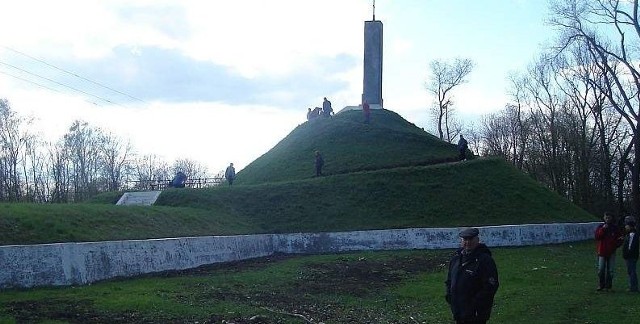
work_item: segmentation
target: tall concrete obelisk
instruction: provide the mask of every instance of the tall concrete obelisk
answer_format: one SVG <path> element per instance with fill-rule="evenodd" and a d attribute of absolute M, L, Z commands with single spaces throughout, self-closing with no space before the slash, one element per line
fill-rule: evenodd
<path fill-rule="evenodd" d="M 383 107 L 382 88 L 383 37 L 383 26 L 382 22 L 375 19 L 375 0 L 373 2 L 373 19 L 370 21 L 365 21 L 364 32 L 364 59 L 363 88 L 362 101 L 366 100 L 372 109 L 380 109 Z"/>

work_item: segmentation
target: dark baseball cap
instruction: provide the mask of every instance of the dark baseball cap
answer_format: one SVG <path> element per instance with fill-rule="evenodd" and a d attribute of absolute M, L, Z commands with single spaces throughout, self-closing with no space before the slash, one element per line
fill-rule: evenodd
<path fill-rule="evenodd" d="M 462 230 L 461 230 L 459 234 L 460 237 L 463 238 L 471 238 L 475 237 L 479 235 L 479 230 L 476 228 L 466 228 Z"/>

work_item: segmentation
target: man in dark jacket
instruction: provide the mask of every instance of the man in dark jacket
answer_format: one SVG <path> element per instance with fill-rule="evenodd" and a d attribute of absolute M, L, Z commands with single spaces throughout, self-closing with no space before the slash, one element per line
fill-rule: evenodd
<path fill-rule="evenodd" d="M 627 272 L 629 279 L 629 292 L 638 292 L 638 283 L 636 267 L 639 256 L 639 239 L 636 230 L 636 223 L 635 218 L 631 216 L 627 216 L 625 219 L 625 229 L 626 233 L 622 247 L 622 254 L 627 267 Z"/>
<path fill-rule="evenodd" d="M 460 135 L 459 138 L 459 140 L 457 146 L 459 153 L 459 160 L 462 161 L 466 160 L 466 152 L 468 148 L 468 144 L 467 140 L 462 136 L 464 135 Z"/>
<path fill-rule="evenodd" d="M 322 156 L 320 152 L 319 151 L 315 151 L 315 161 L 316 177 L 322 176 L 322 168 L 324 164 L 324 161 Z"/>
<path fill-rule="evenodd" d="M 323 104 L 322 112 L 325 117 L 331 117 L 331 116 L 333 113 L 333 111 L 331 103 L 326 97 L 324 97 Z"/>
<path fill-rule="evenodd" d="M 231 164 L 226 168 L 225 173 L 225 177 L 227 180 L 230 187 L 232 185 L 234 180 L 235 180 L 236 175 L 234 165 L 233 167 L 233 163 L 229 163 Z"/>
<path fill-rule="evenodd" d="M 178 188 L 183 188 L 185 187 L 185 183 L 187 179 L 187 176 L 182 171 L 178 171 L 176 175 L 171 181 L 170 184 L 171 187 Z"/>
<path fill-rule="evenodd" d="M 460 231 L 461 247 L 455 253 L 449 264 L 449 270 L 446 282 L 446 300 L 450 305 L 453 316 L 456 323 L 475 324 L 486 323 L 490 316 L 494 298 L 499 286 L 497 267 L 487 246 L 479 241 L 479 230 L 475 228 L 468 228 Z"/>

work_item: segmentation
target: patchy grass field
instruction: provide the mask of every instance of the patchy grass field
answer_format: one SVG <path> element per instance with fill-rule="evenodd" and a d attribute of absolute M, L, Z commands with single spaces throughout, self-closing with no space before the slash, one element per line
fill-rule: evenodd
<path fill-rule="evenodd" d="M 209 266 L 186 271 L 165 273 L 131 279 L 109 281 L 87 286 L 4 291 L 0 293 L 0 323 L 309 323 L 450 323 L 450 313 L 443 297 L 446 263 L 452 251 L 415 250 L 356 253 L 297 257 L 281 255 L 255 260 Z M 631 323 L 637 320 L 636 308 L 640 295 L 626 292 L 626 274 L 620 257 L 613 292 L 601 293 L 595 291 L 596 284 L 594 247 L 592 242 L 520 248 L 492 248 L 499 269 L 501 282 L 491 323 Z"/>

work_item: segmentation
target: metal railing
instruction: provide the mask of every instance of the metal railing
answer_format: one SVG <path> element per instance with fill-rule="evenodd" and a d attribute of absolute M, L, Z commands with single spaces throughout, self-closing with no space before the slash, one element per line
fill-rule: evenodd
<path fill-rule="evenodd" d="M 156 180 L 133 180 L 127 181 L 127 186 L 133 190 L 163 190 L 168 188 L 172 188 L 172 180 L 154 179 Z M 214 177 L 210 178 L 201 178 L 187 179 L 184 183 L 184 187 L 191 188 L 197 188 L 195 189 L 214 187 L 222 184 L 226 181 L 224 177 Z"/>

